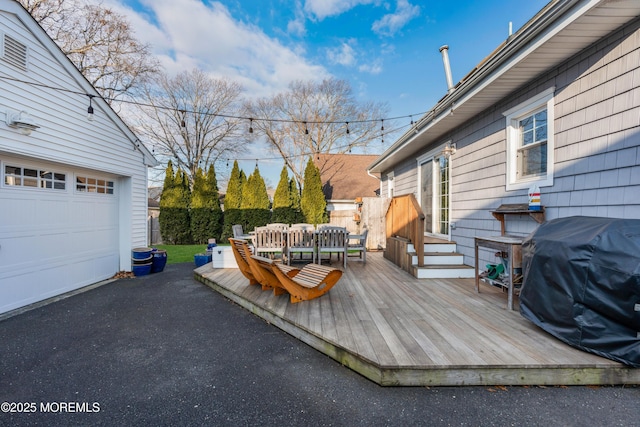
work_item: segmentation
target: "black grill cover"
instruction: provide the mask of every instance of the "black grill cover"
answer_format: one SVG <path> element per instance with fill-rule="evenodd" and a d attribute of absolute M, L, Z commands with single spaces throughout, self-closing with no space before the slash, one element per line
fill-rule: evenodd
<path fill-rule="evenodd" d="M 587 217 L 568 217 L 553 220 L 543 224 L 523 241 L 522 251 L 523 261 L 523 283 L 520 296 L 520 311 L 524 317 L 554 336 L 572 346 L 636 367 L 640 367 L 640 220 Z"/>

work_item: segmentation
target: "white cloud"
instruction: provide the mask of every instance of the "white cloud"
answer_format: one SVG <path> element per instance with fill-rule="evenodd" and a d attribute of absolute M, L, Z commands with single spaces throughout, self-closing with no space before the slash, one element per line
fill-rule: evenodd
<path fill-rule="evenodd" d="M 295 18 L 288 23 L 287 29 L 288 33 L 298 36 L 304 36 L 306 33 L 305 21 L 306 21 L 304 13 L 301 4 L 297 1 L 296 3 Z"/>
<path fill-rule="evenodd" d="M 383 70 L 383 66 L 382 61 L 381 59 L 377 59 L 372 62 L 368 64 L 363 64 L 358 67 L 358 71 L 371 74 L 380 74 Z"/>
<path fill-rule="evenodd" d="M 420 6 L 409 4 L 408 0 L 398 0 L 397 7 L 395 13 L 384 15 L 381 19 L 374 22 L 372 26 L 373 31 L 381 35 L 388 36 L 392 36 L 400 30 L 412 19 L 420 14 Z"/>
<path fill-rule="evenodd" d="M 197 67 L 215 77 L 228 77 L 243 84 L 249 96 L 267 96 L 286 88 L 291 81 L 310 78 L 319 79 L 329 76 L 329 72 L 323 67 L 309 62 L 301 54 L 299 47 L 295 50 L 268 36 L 259 27 L 236 20 L 225 6 L 217 2 L 210 2 L 208 6 L 197 0 L 142 0 L 145 6 L 152 16 L 146 16 L 120 6 L 114 8 L 127 16 L 137 30 L 137 35 L 141 41 L 149 43 L 167 71 L 172 74 Z"/>
<path fill-rule="evenodd" d="M 329 61 L 333 64 L 339 64 L 345 66 L 353 66 L 356 62 L 356 54 L 355 50 L 352 45 L 356 44 L 355 40 L 351 40 L 347 42 L 343 42 L 339 47 L 327 50 L 327 57 Z"/>
<path fill-rule="evenodd" d="M 355 7 L 355 6 L 375 3 L 380 0 L 306 0 L 304 7 L 305 11 L 312 15 L 318 20 L 322 20 L 327 17 L 339 15 Z"/>

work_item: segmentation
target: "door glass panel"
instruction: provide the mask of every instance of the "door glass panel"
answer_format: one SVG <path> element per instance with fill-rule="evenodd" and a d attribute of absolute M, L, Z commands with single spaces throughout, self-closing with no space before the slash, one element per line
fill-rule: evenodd
<path fill-rule="evenodd" d="M 425 216 L 425 232 L 432 233 L 433 231 L 433 161 L 429 160 L 421 165 L 421 204 L 422 210 Z"/>

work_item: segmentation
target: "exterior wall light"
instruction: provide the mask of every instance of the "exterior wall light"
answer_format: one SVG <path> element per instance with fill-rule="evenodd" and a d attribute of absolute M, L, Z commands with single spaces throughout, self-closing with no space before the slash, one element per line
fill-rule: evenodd
<path fill-rule="evenodd" d="M 40 126 L 37 125 L 34 120 L 27 112 L 23 111 L 18 112 L 14 111 L 7 111 L 5 118 L 6 124 L 11 127 L 19 130 L 22 134 L 26 135 L 30 135 L 32 131 L 38 129 Z"/>

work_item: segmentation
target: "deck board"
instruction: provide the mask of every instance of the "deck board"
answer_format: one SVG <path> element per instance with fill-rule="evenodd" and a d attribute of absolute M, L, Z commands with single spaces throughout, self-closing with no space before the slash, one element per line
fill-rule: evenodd
<path fill-rule="evenodd" d="M 340 281 L 325 295 L 314 300 L 291 304 L 287 295 L 275 296 L 272 291 L 262 291 L 259 286 L 250 286 L 238 270 L 212 268 L 209 264 L 195 270 L 195 277 L 270 322 L 381 385 L 477 385 L 500 384 L 529 385 L 640 384 L 640 370 L 571 347 L 538 328 L 519 314 L 515 297 L 515 310 L 507 310 L 507 294 L 500 289 L 482 283 L 480 292 L 476 294 L 473 279 L 416 279 L 384 258 L 381 253 L 368 253 L 366 263 L 350 261 Z M 342 264 L 334 261 L 333 266 L 341 268 Z"/>

